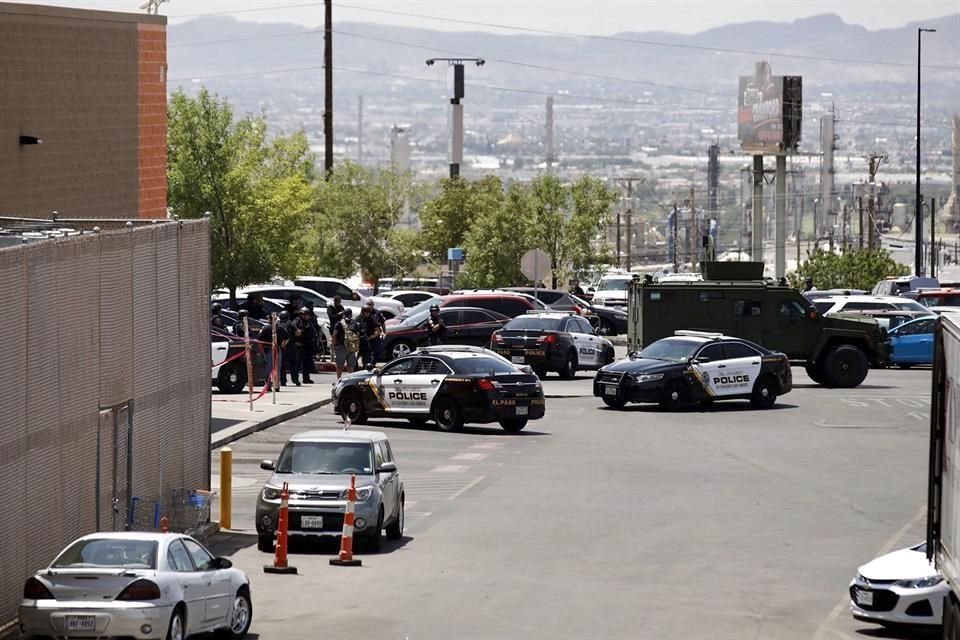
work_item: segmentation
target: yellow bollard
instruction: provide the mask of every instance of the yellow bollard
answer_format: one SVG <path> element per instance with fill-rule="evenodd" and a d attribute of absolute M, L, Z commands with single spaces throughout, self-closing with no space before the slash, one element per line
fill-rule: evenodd
<path fill-rule="evenodd" d="M 231 529 L 232 491 L 232 449 L 229 447 L 223 447 L 220 452 L 220 527 L 227 530 Z"/>

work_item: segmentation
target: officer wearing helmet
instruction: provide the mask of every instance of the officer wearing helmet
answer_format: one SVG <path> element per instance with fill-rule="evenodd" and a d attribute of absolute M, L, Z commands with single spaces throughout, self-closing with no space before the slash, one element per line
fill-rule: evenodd
<path fill-rule="evenodd" d="M 222 307 L 220 303 L 214 303 L 211 307 L 211 314 L 210 325 L 213 333 L 219 335 L 225 335 L 227 331 L 225 320 L 222 314 Z"/>
<path fill-rule="evenodd" d="M 276 329 L 276 339 L 277 349 L 275 354 L 272 346 L 274 337 L 271 318 L 269 319 L 260 330 L 256 338 L 259 345 L 263 350 L 267 363 L 267 369 L 271 378 L 275 367 L 279 384 L 285 386 L 286 382 L 286 377 L 283 370 L 283 359 L 282 355 L 290 340 L 287 324 L 288 316 L 287 311 L 281 311 L 277 318 Z"/>
<path fill-rule="evenodd" d="M 440 307 L 435 304 L 430 306 L 430 314 L 426 321 L 427 335 L 428 345 L 437 345 L 445 343 L 447 329 L 440 315 Z"/>
<path fill-rule="evenodd" d="M 241 338 L 245 337 L 244 326 L 243 328 L 244 319 L 248 317 L 248 311 L 245 309 L 238 310 L 237 319 L 232 328 L 234 334 Z"/>

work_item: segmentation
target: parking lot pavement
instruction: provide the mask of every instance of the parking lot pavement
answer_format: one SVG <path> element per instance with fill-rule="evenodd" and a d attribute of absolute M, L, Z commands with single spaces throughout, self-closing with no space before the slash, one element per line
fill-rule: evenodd
<path fill-rule="evenodd" d="M 515 436 L 490 425 L 449 434 L 385 419 L 368 425 L 389 435 L 406 485 L 409 508 L 406 535 L 379 555 L 363 555 L 359 570 L 328 566 L 337 544 L 294 548 L 289 558 L 299 576 L 271 576 L 261 570 L 272 558 L 256 550 L 254 535 L 221 536 L 214 546 L 251 575 L 254 597 L 254 631 L 261 640 L 317 637 L 456 638 L 754 638 L 820 640 L 877 636 L 871 626 L 852 621 L 846 608 L 846 586 L 859 565 L 888 550 L 912 544 L 923 534 L 930 371 L 874 370 L 856 390 L 831 390 L 814 385 L 795 367 L 795 390 L 769 411 L 750 410 L 745 402 L 718 403 L 712 408 L 664 414 L 654 407 L 630 405 L 626 411 L 607 410 L 591 397 L 548 399 L 547 416 Z M 267 473 L 258 469 L 259 459 L 275 457 L 290 434 L 311 428 L 341 428 L 337 417 L 326 407 L 234 442 L 236 503 L 233 526 L 252 528 L 253 502 Z"/>

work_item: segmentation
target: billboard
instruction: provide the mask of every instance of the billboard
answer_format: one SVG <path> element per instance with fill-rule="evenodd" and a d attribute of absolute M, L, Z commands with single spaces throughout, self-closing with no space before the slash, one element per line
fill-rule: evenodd
<path fill-rule="evenodd" d="M 774 153 L 796 151 L 800 141 L 802 117 L 802 81 L 800 76 L 773 76 L 768 62 L 758 62 L 753 76 L 741 76 L 739 82 L 738 109 L 738 138 L 743 149 Z"/>

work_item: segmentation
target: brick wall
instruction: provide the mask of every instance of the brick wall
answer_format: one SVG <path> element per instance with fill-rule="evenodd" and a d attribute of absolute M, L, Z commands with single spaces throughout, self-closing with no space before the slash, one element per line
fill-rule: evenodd
<path fill-rule="evenodd" d="M 166 53 L 166 33 L 164 25 L 138 24 L 138 122 L 139 126 L 138 155 L 139 177 L 138 187 L 139 217 L 150 218 L 166 218 L 166 150 L 167 128 L 166 77 L 167 64 Z"/>
<path fill-rule="evenodd" d="M 155 110 L 157 101 L 164 100 L 165 80 L 156 67 L 165 56 L 165 17 L 65 9 L 0 2 L 0 129 L 0 215 L 46 218 L 56 209 L 61 217 L 124 218 L 165 216 L 165 186 L 159 186 L 160 140 L 165 140 L 165 124 L 157 122 L 157 113 L 141 113 L 141 90 L 148 108 Z M 19 145 L 21 133 L 41 138 L 41 145 Z"/>

